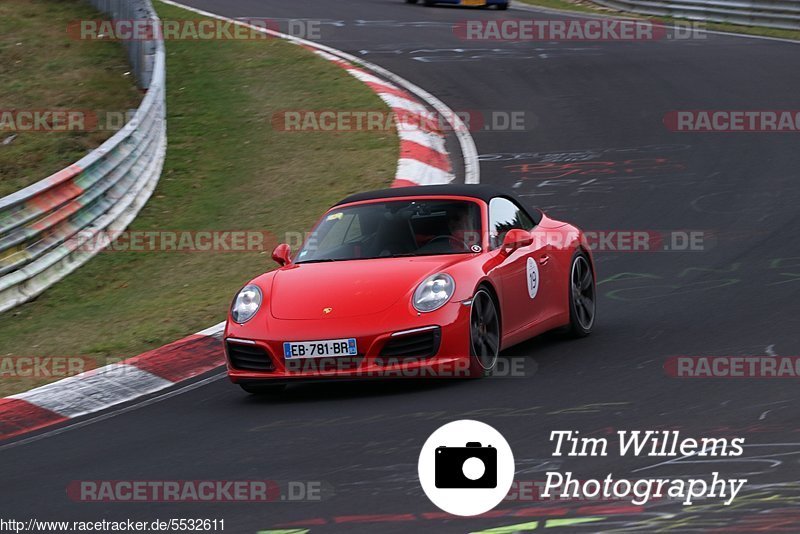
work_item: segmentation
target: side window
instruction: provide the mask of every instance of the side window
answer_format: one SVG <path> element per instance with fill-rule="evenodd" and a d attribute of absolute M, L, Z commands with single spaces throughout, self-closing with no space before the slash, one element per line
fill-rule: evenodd
<path fill-rule="evenodd" d="M 492 249 L 498 248 L 502 243 L 507 232 L 512 229 L 523 229 L 529 231 L 533 229 L 534 224 L 524 211 L 513 202 L 505 198 L 498 197 L 491 200 L 489 207 L 489 231 L 490 245 Z"/>

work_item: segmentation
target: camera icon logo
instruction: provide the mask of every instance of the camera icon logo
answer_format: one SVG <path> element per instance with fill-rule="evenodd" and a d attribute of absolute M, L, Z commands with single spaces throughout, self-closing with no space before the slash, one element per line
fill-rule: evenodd
<path fill-rule="evenodd" d="M 494 428 L 482 422 L 471 420 L 459 420 L 444 425 L 431 434 L 422 448 L 418 463 L 418 473 L 421 485 L 429 499 L 443 511 L 460 516 L 472 516 L 482 514 L 496 507 L 506 496 L 513 482 L 515 469 L 513 454 L 505 438 Z"/>
<path fill-rule="evenodd" d="M 435 452 L 435 487 L 440 488 L 495 488 L 497 484 L 497 451 L 490 445 L 483 447 L 480 442 L 468 442 L 465 447 L 453 447 L 439 446 Z"/>

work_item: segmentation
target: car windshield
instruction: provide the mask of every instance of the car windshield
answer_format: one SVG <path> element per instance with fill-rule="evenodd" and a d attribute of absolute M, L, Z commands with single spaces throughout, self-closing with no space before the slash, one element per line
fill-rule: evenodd
<path fill-rule="evenodd" d="M 308 237 L 294 263 L 304 263 L 389 257 L 418 256 L 479 252 L 481 241 L 480 207 L 475 202 L 447 200 L 396 201 L 376 202 L 331 210 Z"/>

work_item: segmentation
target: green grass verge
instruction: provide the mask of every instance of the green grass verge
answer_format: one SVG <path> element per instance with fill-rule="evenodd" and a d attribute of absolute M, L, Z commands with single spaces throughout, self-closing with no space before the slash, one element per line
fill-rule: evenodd
<path fill-rule="evenodd" d="M 626 12 L 614 11 L 587 0 L 518 0 L 526 4 L 560 10 L 584 13 L 603 14 L 622 14 L 626 16 L 639 17 L 644 16 Z M 777 29 L 761 27 L 718 23 L 705 23 L 699 22 L 700 28 L 715 31 L 781 38 L 795 40 L 800 40 L 800 31 Z M 687 19 L 678 19 L 670 17 L 648 17 L 672 23 L 687 23 Z"/>
<path fill-rule="evenodd" d="M 277 39 L 254 41 L 167 42 L 168 112 L 169 149 L 164 171 L 156 192 L 130 229 L 135 230 L 265 230 L 281 236 L 286 231 L 307 231 L 319 215 L 333 203 L 349 193 L 388 185 L 393 177 L 399 152 L 396 134 L 381 132 L 327 133 L 279 132 L 269 126 L 273 112 L 285 109 L 387 109 L 375 94 L 339 67 L 302 48 Z M 72 355 L 96 357 L 101 363 L 141 353 L 222 321 L 235 291 L 250 278 L 276 266 L 268 253 L 204 253 L 104 252 L 32 302 L 0 316 L 0 355 Z M 161 18 L 196 19 L 198 15 L 156 3 Z M 29 388 L 35 381 L 0 380 L 0 395 Z"/>
<path fill-rule="evenodd" d="M 124 112 L 139 105 L 140 98 L 122 45 L 115 42 L 80 41 L 67 35 L 67 27 L 70 22 L 81 19 L 96 19 L 102 16 L 83 0 L 2 0 L 0 7 L 0 110 L 39 110 L 58 109 Z M 4 196 L 38 181 L 76 161 L 109 137 L 113 132 L 104 131 L 63 133 L 21 132 L 9 144 L 2 144 L 15 133 L 0 126 L 0 196 Z"/>

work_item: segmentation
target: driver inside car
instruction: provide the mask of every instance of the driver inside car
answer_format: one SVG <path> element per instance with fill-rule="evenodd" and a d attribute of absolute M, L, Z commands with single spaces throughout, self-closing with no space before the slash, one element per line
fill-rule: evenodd
<path fill-rule="evenodd" d="M 475 224 L 476 218 L 472 211 L 473 206 L 461 206 L 451 212 L 448 221 L 450 234 L 454 239 L 452 243 L 455 252 L 460 252 L 471 249 L 472 245 L 480 245 L 480 234 Z"/>

